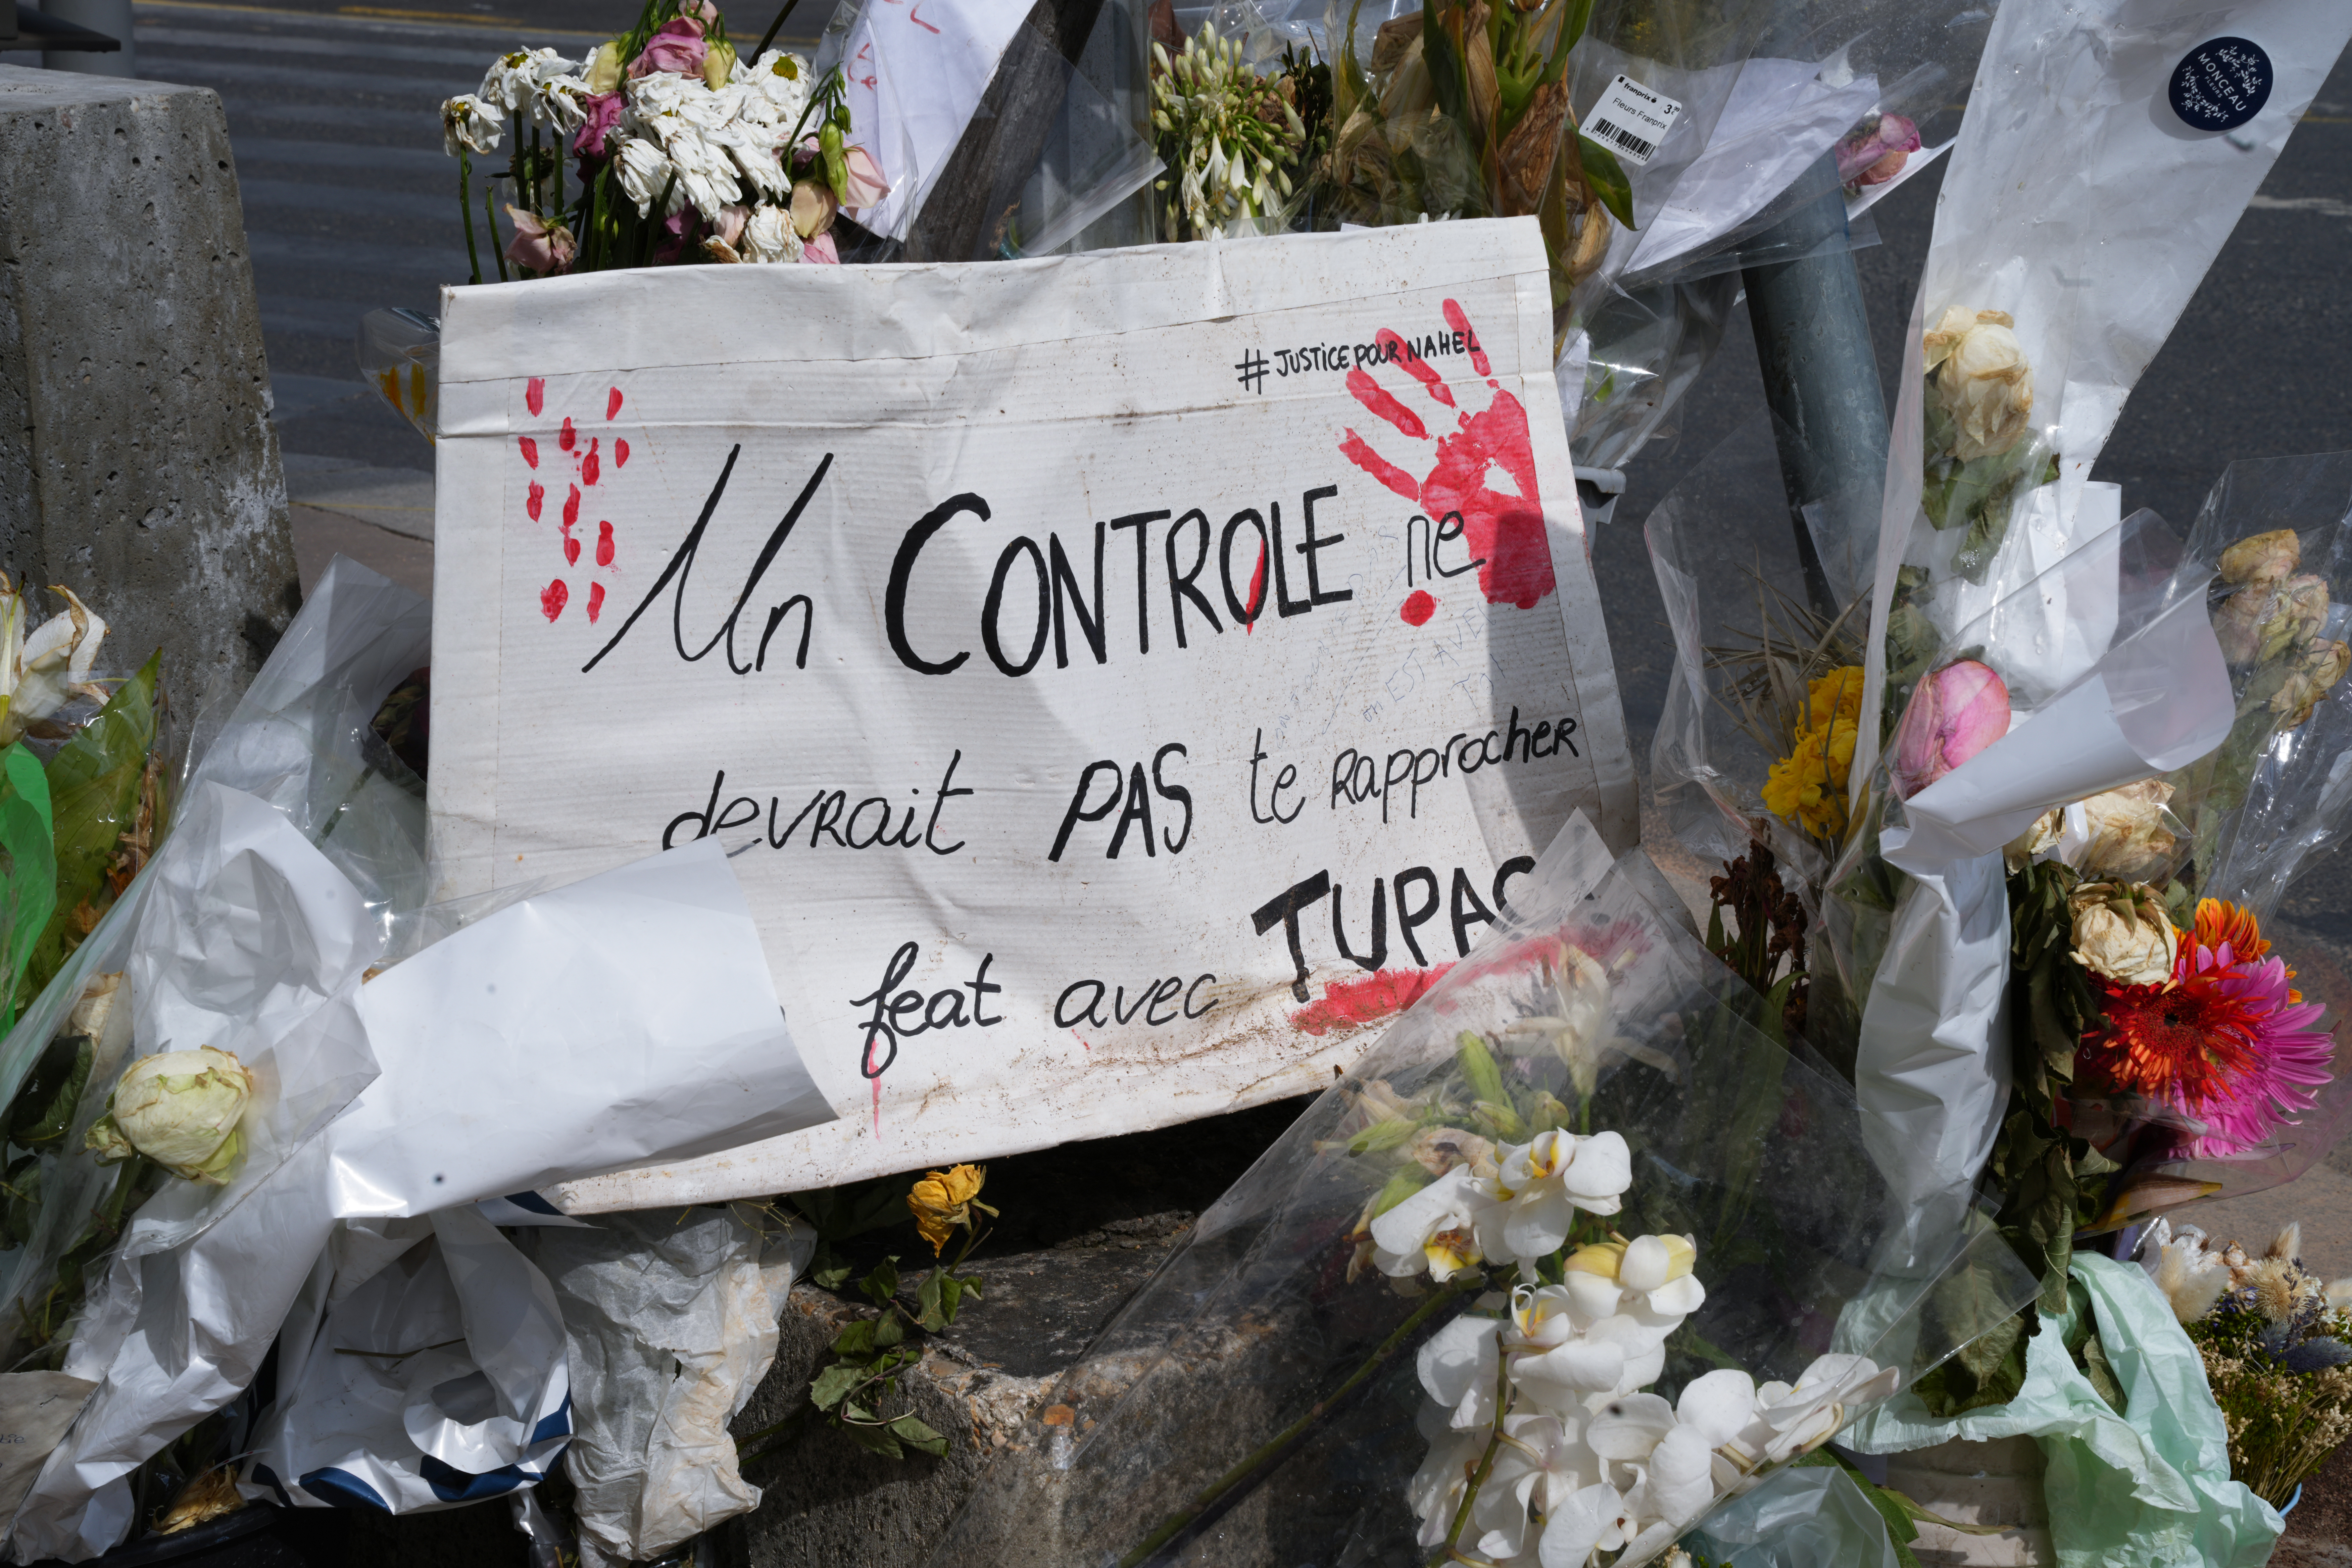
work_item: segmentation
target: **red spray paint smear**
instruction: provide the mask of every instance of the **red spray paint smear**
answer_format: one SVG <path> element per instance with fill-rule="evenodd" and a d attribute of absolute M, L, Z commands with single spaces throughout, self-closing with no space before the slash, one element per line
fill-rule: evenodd
<path fill-rule="evenodd" d="M 595 552 L 595 563 L 601 567 L 612 566 L 614 557 L 614 538 L 612 524 L 608 521 L 600 521 L 598 525 L 599 531 Z M 601 596 L 603 591 L 600 586 L 594 592 Z"/>
<path fill-rule="evenodd" d="M 1362 1026 L 1401 1012 L 1423 996 L 1453 966 L 1450 963 L 1424 970 L 1383 969 L 1359 980 L 1333 982 L 1326 987 L 1323 997 L 1289 1016 L 1292 1026 L 1307 1035 L 1322 1036 L 1334 1026 Z"/>
<path fill-rule="evenodd" d="M 1091 1047 L 1089 1044 L 1084 1040 L 1083 1037 L 1079 1036 L 1075 1029 L 1070 1029 L 1074 1038 L 1077 1039 L 1083 1047 L 1090 1051 Z"/>
<path fill-rule="evenodd" d="M 528 515 L 532 521 L 541 521 L 544 497 L 544 487 L 537 481 L 532 481 L 528 488 L 526 508 Z"/>
<path fill-rule="evenodd" d="M 592 625 L 597 621 L 606 593 L 603 584 L 592 584 L 586 608 L 587 618 Z"/>
<path fill-rule="evenodd" d="M 582 493 L 578 486 L 572 486 L 569 489 L 562 511 L 563 527 L 567 530 L 577 523 L 580 512 Z"/>
<path fill-rule="evenodd" d="M 559 446 L 561 449 L 567 452 L 572 450 L 576 443 L 576 433 L 572 419 L 567 416 L 562 420 L 559 437 Z"/>
<path fill-rule="evenodd" d="M 880 1135 L 880 1124 L 879 1109 L 880 1094 L 879 1080 L 878 1077 L 869 1080 L 872 1085 L 874 1129 L 877 1141 Z"/>
<path fill-rule="evenodd" d="M 540 595 L 542 612 L 551 624 L 559 618 L 568 602 L 569 594 L 567 584 L 560 578 L 552 581 Z"/>
<path fill-rule="evenodd" d="M 1423 626 L 1433 617 L 1438 604 L 1433 595 L 1423 590 L 1416 590 L 1404 600 L 1399 613 L 1401 619 L 1408 625 L 1417 627 Z"/>
<path fill-rule="evenodd" d="M 1253 634 L 1255 621 L 1261 617 L 1265 605 L 1266 579 L 1268 558 L 1267 547 L 1262 539 L 1259 556 L 1254 571 L 1249 591 L 1252 617 L 1244 626 L 1245 636 Z"/>
<path fill-rule="evenodd" d="M 616 437 L 614 460 L 615 468 L 625 467 L 630 452 L 629 445 L 625 438 Z"/>
<path fill-rule="evenodd" d="M 526 394 L 526 405 L 530 413 L 535 417 L 541 415 L 543 409 L 545 383 L 543 378 L 533 377 L 527 380 Z"/>
<path fill-rule="evenodd" d="M 611 387 L 608 392 L 607 410 L 605 416 L 608 421 L 615 417 L 624 403 L 624 395 L 617 387 Z"/>
<path fill-rule="evenodd" d="M 582 483 L 592 487 L 597 482 L 600 476 L 601 466 L 598 449 L 598 438 L 592 437 L 589 448 L 582 466 Z"/>
<path fill-rule="evenodd" d="M 525 461 L 531 468 L 536 469 L 539 464 L 539 458 L 537 444 L 533 438 L 526 436 L 518 437 L 520 450 Z"/>

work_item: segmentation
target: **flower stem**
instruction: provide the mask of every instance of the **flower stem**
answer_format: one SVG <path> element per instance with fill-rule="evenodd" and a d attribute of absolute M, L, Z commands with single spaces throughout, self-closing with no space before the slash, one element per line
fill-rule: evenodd
<path fill-rule="evenodd" d="M 1469 1481 L 1443 1545 L 1430 1560 L 1427 1568 L 1436 1568 L 1459 1557 L 1458 1544 L 1482 1486 L 1489 1475 L 1503 1441 L 1503 1423 L 1509 1403 L 1508 1362 L 1498 1347 L 1496 1402 L 1494 1428 L 1485 1452 Z"/>
<path fill-rule="evenodd" d="M 458 154 L 460 173 L 460 208 L 464 225 L 471 268 L 470 283 L 478 285 L 482 280 L 470 212 L 470 161 L 467 153 L 461 148 Z"/>
<path fill-rule="evenodd" d="M 493 180 L 485 184 L 485 213 L 499 281 L 505 282 L 509 280 L 503 250 L 498 244 L 498 229 L 492 200 Z"/>
<path fill-rule="evenodd" d="M 1227 1500 L 1238 1500 L 1250 1485 L 1276 1468 L 1318 1424 L 1342 1406 L 1361 1385 L 1420 1337 L 1421 1331 L 1433 1326 L 1446 1310 L 1486 1286 L 1484 1273 L 1474 1270 L 1460 1275 L 1410 1314 L 1345 1382 L 1287 1427 L 1234 1465 L 1197 1496 L 1189 1506 L 1166 1519 L 1152 1533 L 1118 1561 L 1118 1568 L 1139 1568 L 1202 1522 Z"/>

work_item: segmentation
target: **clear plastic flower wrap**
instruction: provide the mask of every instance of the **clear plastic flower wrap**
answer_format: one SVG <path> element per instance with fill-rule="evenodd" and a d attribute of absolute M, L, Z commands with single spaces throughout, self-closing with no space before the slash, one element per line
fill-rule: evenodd
<path fill-rule="evenodd" d="M 1392 1025 L 1355 1073 L 1329 1089 L 1222 1200 L 1055 1389 L 1031 1442 L 993 1467 L 931 1557 L 935 1563 L 1437 1562 L 1457 1548 L 1491 1563 L 1632 1564 L 1651 1560 L 1718 1503 L 1827 1440 L 1844 1422 L 2014 1312 L 2033 1282 L 1973 1212 L 1941 1234 L 1908 1229 L 1859 1140 L 1852 1093 L 1781 1030 L 1760 997 L 1705 952 L 1661 877 L 1637 854 L 1615 863 L 1580 817 L 1514 889 L 1506 921 Z M 1051 1512 L 1061 1533 L 1041 1539 L 1035 1522 Z"/>
<path fill-rule="evenodd" d="M 440 332 L 437 318 L 406 308 L 378 308 L 362 315 L 356 332 L 355 359 L 362 378 L 399 414 L 430 441 L 436 437 Z"/>

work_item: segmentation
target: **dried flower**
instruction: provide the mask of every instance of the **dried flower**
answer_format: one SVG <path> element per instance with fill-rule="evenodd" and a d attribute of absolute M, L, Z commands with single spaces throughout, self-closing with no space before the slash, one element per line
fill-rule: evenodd
<path fill-rule="evenodd" d="M 1953 454 L 1963 461 L 2006 453 L 2028 431 L 2033 402 L 2032 377 L 2008 312 L 1969 310 L 1950 307 L 1923 340 L 1925 367 L 1929 374 L 1931 390 L 1959 432 Z"/>
<path fill-rule="evenodd" d="M 485 155 L 496 150 L 501 141 L 504 121 L 495 109 L 474 94 L 463 94 L 447 100 L 441 105 L 446 154 L 454 157 L 463 152 Z"/>
<path fill-rule="evenodd" d="M 118 1163 L 134 1153 L 146 1156 L 185 1180 L 226 1185 L 243 1150 L 239 1123 L 252 1095 L 253 1079 L 234 1055 L 204 1046 L 194 1050 L 158 1053 L 135 1060 L 116 1083 L 107 1113 L 89 1128 L 85 1143 L 103 1163 Z"/>
<path fill-rule="evenodd" d="M 614 39 L 599 46 L 585 63 L 583 73 L 583 79 L 590 91 L 596 94 L 607 94 L 616 91 L 623 79 L 625 62 L 622 58 L 620 40 Z"/>
<path fill-rule="evenodd" d="M 23 633 L 25 597 L 14 591 L 5 573 L 0 573 L 0 748 L 15 742 L 30 724 L 49 717 L 77 694 L 104 699 L 106 692 L 89 683 L 92 664 L 107 630 L 106 623 L 85 607 L 69 590 L 57 585 L 51 590 L 66 600 L 68 609 L 47 621 L 28 636 Z"/>
<path fill-rule="evenodd" d="M 788 263 L 800 261 L 803 244 L 784 209 L 763 205 L 754 210 L 745 225 L 742 240 L 742 258 L 752 263 Z"/>
<path fill-rule="evenodd" d="M 1871 117 L 1839 143 L 1835 150 L 1840 183 L 1852 188 L 1882 184 L 1895 178 L 1906 164 L 1910 153 L 1918 150 L 1922 143 L 1916 123 L 1903 115 L 1889 114 Z"/>
<path fill-rule="evenodd" d="M 959 1163 L 946 1172 L 933 1171 L 913 1184 L 906 1201 L 922 1238 L 933 1246 L 935 1256 L 942 1251 L 955 1226 L 972 1226 L 971 1209 L 992 1215 L 997 1211 L 976 1201 L 985 1179 L 985 1168 Z"/>
<path fill-rule="evenodd" d="M 2093 882 L 2079 885 L 2067 898 L 2073 920 L 2073 958 L 2096 975 L 2123 985 L 2156 985 L 2169 980 L 2175 964 L 2177 938 L 2158 892 L 2144 884 Z"/>
<path fill-rule="evenodd" d="M 2218 564 L 2222 580 L 2234 584 L 2273 582 L 2292 574 L 2300 564 L 2299 540 L 2294 530 L 2280 530 L 2250 536 L 2225 549 Z"/>
<path fill-rule="evenodd" d="M 657 28 L 638 56 L 626 67 L 625 75 L 633 79 L 659 72 L 698 76 L 701 72 L 708 50 L 703 22 L 691 17 L 677 16 Z"/>
<path fill-rule="evenodd" d="M 2329 589 L 2325 578 L 2307 574 L 2252 582 L 2232 594 L 2214 614 L 2214 628 L 2226 659 L 2240 666 L 2272 662 L 2309 640 L 2324 626 L 2329 609 Z"/>
<path fill-rule="evenodd" d="M 2053 807 L 2043 813 L 2022 833 L 2003 847 L 2005 869 L 2012 875 L 2032 862 L 2035 858 L 2056 847 L 2060 841 L 2064 826 L 2065 815 L 2063 807 Z"/>
<path fill-rule="evenodd" d="M 506 209 L 515 232 L 505 251 L 508 259 L 541 277 L 568 271 L 575 255 L 575 241 L 569 229 L 509 205 Z"/>
<path fill-rule="evenodd" d="M 2081 803 L 2086 836 L 2079 849 L 2069 849 L 2063 858 L 2086 879 L 2096 881 L 2150 882 L 2170 868 L 2179 843 L 2167 825 L 2167 808 L 2173 794 L 2173 785 L 2150 778 L 2090 797 Z"/>
<path fill-rule="evenodd" d="M 1889 763 L 1897 793 L 1906 799 L 1969 761 L 2008 732 L 2011 718 L 2006 685 L 1990 667 L 1975 660 L 1959 660 L 1923 677 L 1906 709 L 1894 738 Z"/>
<path fill-rule="evenodd" d="M 2270 709 L 2284 718 L 2284 729 L 2294 729 L 2308 720 L 2317 702 L 2344 677 L 2352 663 L 2352 648 L 2338 641 L 2315 638 L 2299 652 L 2286 673 L 2281 688 L 2271 699 Z"/>

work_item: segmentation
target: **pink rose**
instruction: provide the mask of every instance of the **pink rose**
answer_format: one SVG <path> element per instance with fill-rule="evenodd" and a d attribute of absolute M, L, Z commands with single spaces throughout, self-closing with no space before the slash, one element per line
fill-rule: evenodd
<path fill-rule="evenodd" d="M 749 207 L 738 205 L 729 205 L 721 207 L 715 234 L 731 248 L 739 245 L 749 216 Z"/>
<path fill-rule="evenodd" d="M 708 49 L 702 21 L 682 16 L 664 24 L 650 38 L 641 54 L 628 66 L 626 74 L 631 79 L 663 71 L 688 74 L 700 74 Z"/>
<path fill-rule="evenodd" d="M 847 172 L 847 186 L 839 195 L 841 205 L 847 210 L 856 211 L 874 207 L 889 194 L 890 186 L 874 159 L 862 147 L 852 145 L 844 150 L 844 159 Z"/>
<path fill-rule="evenodd" d="M 575 254 L 575 242 L 569 229 L 551 224 L 527 211 L 508 205 L 506 209 L 516 232 L 505 250 L 506 258 L 518 266 L 542 277 L 568 271 Z"/>
<path fill-rule="evenodd" d="M 829 233 L 807 242 L 803 247 L 802 259 L 804 263 L 839 265 L 839 259 L 833 237 Z"/>
<path fill-rule="evenodd" d="M 2011 721 L 2008 693 L 2002 679 L 1985 664 L 1963 659 L 1934 672 L 1919 682 L 1895 733 L 1888 764 L 1897 794 L 1906 799 L 1964 763 L 2007 733 Z"/>
<path fill-rule="evenodd" d="M 584 100 L 586 117 L 573 137 L 573 150 L 583 157 L 602 157 L 606 155 L 606 138 L 618 128 L 625 107 L 625 99 L 623 93 L 615 91 L 591 95 Z"/>
<path fill-rule="evenodd" d="M 1874 185 L 1885 183 L 1902 171 L 1910 153 L 1918 150 L 1922 143 L 1915 122 L 1903 116 L 1887 113 L 1842 141 L 1836 148 L 1839 179 L 1844 184 Z"/>

